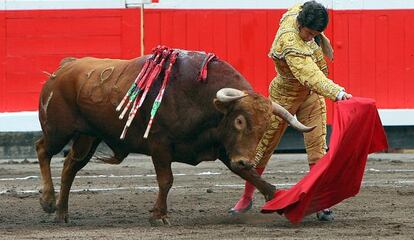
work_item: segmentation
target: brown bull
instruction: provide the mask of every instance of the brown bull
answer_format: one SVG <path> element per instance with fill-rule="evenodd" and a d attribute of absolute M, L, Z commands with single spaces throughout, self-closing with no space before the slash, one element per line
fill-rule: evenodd
<path fill-rule="evenodd" d="M 181 51 L 173 68 L 165 95 L 147 139 L 143 138 L 149 118 L 152 104 L 159 90 L 163 72 L 154 83 L 143 105 L 138 112 L 124 140 L 119 139 L 126 120 L 119 120 L 116 108 L 138 74 L 148 56 L 130 60 L 97 59 L 88 57 L 80 59 L 69 58 L 63 60 L 59 68 L 44 85 L 40 95 L 39 114 L 43 135 L 36 144 L 37 151 L 43 183 L 43 188 L 40 203 L 46 212 L 56 212 L 56 221 L 61 222 L 68 222 L 68 199 L 71 186 L 77 172 L 85 166 L 93 155 L 99 143 L 104 142 L 113 150 L 113 156 L 102 160 L 109 163 L 120 163 L 130 153 L 140 153 L 152 156 L 159 187 L 159 193 L 150 219 L 167 223 L 167 195 L 173 183 L 171 163 L 175 161 L 196 165 L 202 161 L 211 161 L 219 159 L 232 171 L 244 179 L 252 182 L 267 200 L 272 199 L 275 187 L 261 179 L 252 167 L 256 147 L 262 135 L 268 127 L 271 115 L 275 113 L 304 131 L 311 130 L 299 123 L 283 109 L 262 96 L 254 93 L 249 83 L 232 67 L 224 61 L 216 60 L 209 63 L 207 80 L 203 83 L 196 81 L 205 53 Z M 51 158 L 62 150 L 67 143 L 72 140 L 73 145 L 65 160 L 61 178 L 61 187 L 58 201 L 56 202 L 50 167 Z"/>

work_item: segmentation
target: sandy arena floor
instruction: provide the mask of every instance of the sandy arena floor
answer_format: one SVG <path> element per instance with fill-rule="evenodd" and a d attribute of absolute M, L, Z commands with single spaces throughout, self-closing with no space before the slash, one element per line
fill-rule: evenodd
<path fill-rule="evenodd" d="M 171 226 L 153 227 L 148 222 L 149 212 L 156 198 L 157 185 L 152 164 L 149 157 L 137 155 L 129 157 L 120 165 L 113 166 L 91 161 L 79 174 L 73 185 L 69 205 L 70 223 L 63 225 L 57 225 L 53 223 L 54 216 L 43 212 L 38 201 L 41 184 L 37 159 L 19 160 L 0 160 L 0 239 L 210 239 L 347 239 L 414 239 L 414 154 L 376 154 L 370 155 L 367 165 L 363 185 L 358 195 L 339 204 L 334 207 L 336 218 L 333 222 L 318 222 L 314 215 L 306 217 L 300 225 L 291 225 L 284 217 L 277 214 L 262 214 L 258 212 L 265 199 L 260 194 L 256 194 L 254 208 L 247 214 L 235 217 L 229 216 L 226 211 L 239 199 L 244 182 L 237 176 L 233 174 L 219 161 L 203 163 L 196 167 L 177 163 L 173 163 L 174 185 L 168 200 Z M 280 188 L 286 188 L 297 182 L 308 171 L 304 154 L 280 154 L 274 155 L 263 177 Z M 52 162 L 52 166 L 55 188 L 59 189 L 59 179 L 63 158 L 55 158 Z"/>

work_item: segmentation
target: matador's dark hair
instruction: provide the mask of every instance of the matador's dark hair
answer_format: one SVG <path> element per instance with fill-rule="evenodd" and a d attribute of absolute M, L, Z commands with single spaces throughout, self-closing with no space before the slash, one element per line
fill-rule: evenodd
<path fill-rule="evenodd" d="M 320 32 L 324 31 L 326 28 L 328 24 L 329 18 L 327 9 L 321 4 L 315 1 L 308 1 L 303 4 L 302 9 L 299 14 L 298 13 L 297 20 L 298 22 L 301 27 L 306 27 L 313 30 Z"/>

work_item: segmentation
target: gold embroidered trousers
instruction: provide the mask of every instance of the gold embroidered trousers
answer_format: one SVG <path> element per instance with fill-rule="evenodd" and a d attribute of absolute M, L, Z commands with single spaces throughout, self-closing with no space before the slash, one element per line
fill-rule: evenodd
<path fill-rule="evenodd" d="M 318 126 L 312 131 L 304 134 L 304 140 L 309 164 L 315 164 L 326 152 L 326 107 L 324 97 L 316 93 L 311 91 L 297 80 L 293 79 L 284 79 L 278 75 L 271 83 L 269 87 L 269 91 L 271 100 L 279 104 L 293 114 L 296 114 L 297 119 L 304 124 L 308 126 Z M 256 159 L 257 167 L 265 167 L 284 133 L 287 127 L 287 123 L 278 117 L 273 116 L 271 126 L 264 135 L 258 145 L 256 151 Z"/>

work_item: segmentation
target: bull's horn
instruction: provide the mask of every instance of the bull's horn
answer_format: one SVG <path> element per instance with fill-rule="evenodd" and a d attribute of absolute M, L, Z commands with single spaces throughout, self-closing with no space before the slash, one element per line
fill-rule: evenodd
<path fill-rule="evenodd" d="M 278 116 L 279 116 L 290 124 L 292 127 L 301 132 L 309 132 L 313 130 L 316 126 L 308 127 L 299 122 L 295 117 L 284 108 L 278 104 L 274 102 L 272 102 L 273 113 Z"/>
<path fill-rule="evenodd" d="M 231 88 L 223 88 L 218 91 L 217 90 L 216 96 L 219 101 L 224 102 L 229 102 L 237 100 L 246 96 L 247 96 L 247 94 L 237 89 Z"/>

